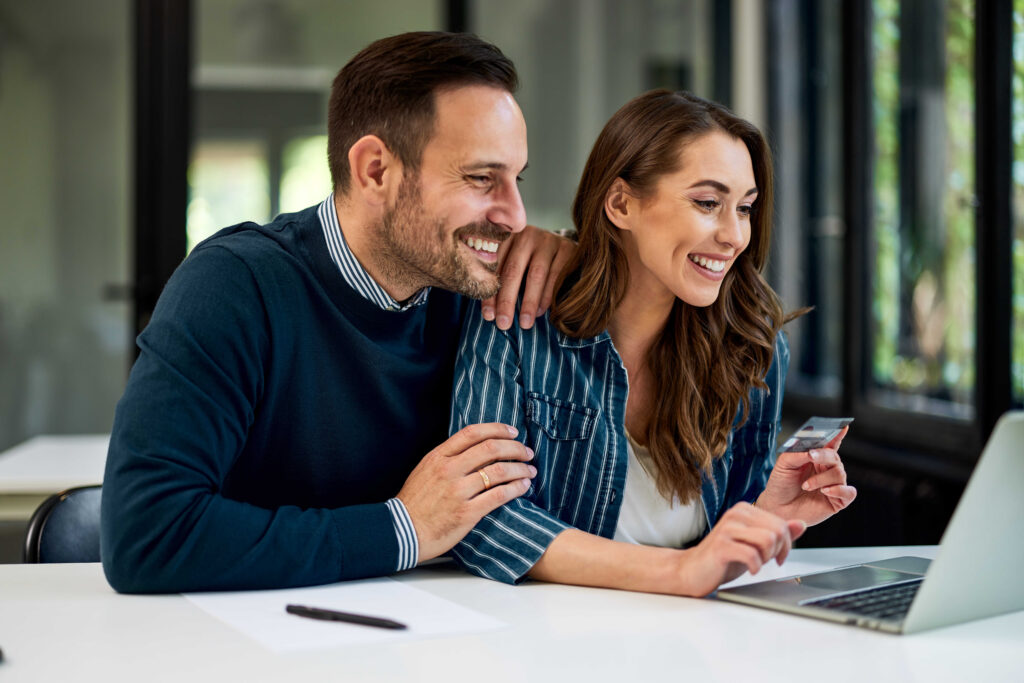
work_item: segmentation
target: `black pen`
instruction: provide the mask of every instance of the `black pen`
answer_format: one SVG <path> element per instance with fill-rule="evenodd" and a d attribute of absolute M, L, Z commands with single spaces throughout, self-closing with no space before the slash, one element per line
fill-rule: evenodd
<path fill-rule="evenodd" d="M 336 621 L 396 630 L 408 628 L 405 624 L 388 619 L 337 611 L 327 609 L 290 604 L 285 607 L 288 613 L 307 618 L 329 621 Z"/>

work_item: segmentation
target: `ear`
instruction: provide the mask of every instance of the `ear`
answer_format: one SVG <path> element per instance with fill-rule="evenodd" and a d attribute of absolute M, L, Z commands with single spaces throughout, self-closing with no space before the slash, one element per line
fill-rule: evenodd
<path fill-rule="evenodd" d="M 350 171 L 350 195 L 361 197 L 367 203 L 377 206 L 386 204 L 400 183 L 402 175 L 402 165 L 380 138 L 375 135 L 366 135 L 355 142 L 349 149 L 348 156 Z"/>
<path fill-rule="evenodd" d="M 624 230 L 632 230 L 633 223 L 638 205 L 638 198 L 632 193 L 628 184 L 621 178 L 616 178 L 606 194 L 604 205 L 605 212 L 609 220 L 617 227 Z"/>

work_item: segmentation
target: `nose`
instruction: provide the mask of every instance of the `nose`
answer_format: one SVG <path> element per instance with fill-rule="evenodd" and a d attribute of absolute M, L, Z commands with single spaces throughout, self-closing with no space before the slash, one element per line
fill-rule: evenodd
<path fill-rule="evenodd" d="M 526 227 L 526 220 L 525 209 L 517 182 L 513 182 L 505 186 L 497 197 L 487 214 L 487 219 L 492 223 L 506 227 L 513 233 L 521 232 Z"/>
<path fill-rule="evenodd" d="M 733 212 L 723 212 L 716 231 L 715 239 L 720 244 L 738 250 L 745 248 L 749 239 L 750 224 L 748 220 Z"/>

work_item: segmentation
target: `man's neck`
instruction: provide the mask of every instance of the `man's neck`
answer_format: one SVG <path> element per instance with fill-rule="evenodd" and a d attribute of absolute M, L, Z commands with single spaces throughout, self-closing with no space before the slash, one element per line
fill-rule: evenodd
<path fill-rule="evenodd" d="M 424 285 L 413 280 L 401 263 L 396 262 L 386 250 L 381 248 L 379 238 L 382 216 L 368 214 L 355 206 L 355 202 L 347 201 L 336 192 L 333 199 L 340 227 L 347 245 L 367 274 L 397 302 L 402 303 L 413 297 Z"/>

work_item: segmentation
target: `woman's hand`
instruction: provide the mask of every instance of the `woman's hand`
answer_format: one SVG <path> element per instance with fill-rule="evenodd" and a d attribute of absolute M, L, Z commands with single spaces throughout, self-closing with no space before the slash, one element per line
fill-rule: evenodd
<path fill-rule="evenodd" d="M 499 252 L 501 290 L 494 296 L 481 302 L 482 317 L 486 320 L 495 320 L 499 329 L 506 330 L 511 327 L 520 290 L 525 278 L 519 322 L 522 329 L 531 329 L 536 318 L 545 313 L 551 303 L 555 283 L 576 247 L 574 242 L 543 229 L 528 225 L 521 233 L 517 233 L 500 245 Z"/>
<path fill-rule="evenodd" d="M 697 597 L 705 596 L 717 589 L 719 585 L 737 578 L 746 570 L 755 575 L 764 564 L 774 559 L 780 566 L 788 555 L 794 541 L 802 535 L 807 525 L 799 520 L 787 520 L 746 503 L 738 503 L 727 511 L 704 539 L 694 547 L 682 552 L 679 561 L 678 573 L 680 584 L 679 594 Z"/>
<path fill-rule="evenodd" d="M 819 523 L 852 503 L 857 493 L 855 488 L 847 484 L 846 473 L 838 452 L 841 443 L 848 431 L 848 427 L 823 449 L 813 449 L 807 452 L 786 452 L 780 453 L 764 490 L 756 502 L 756 506 L 787 519 L 799 519 L 811 525 Z"/>

